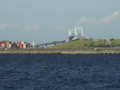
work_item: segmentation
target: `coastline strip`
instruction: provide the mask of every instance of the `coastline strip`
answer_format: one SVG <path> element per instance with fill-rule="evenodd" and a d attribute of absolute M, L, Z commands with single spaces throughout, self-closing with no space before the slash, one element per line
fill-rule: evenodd
<path fill-rule="evenodd" d="M 0 54 L 120 54 L 120 49 L 96 49 L 98 50 L 90 49 L 61 49 L 63 50 L 59 49 L 21 49 L 23 50 L 17 49 L 15 49 L 11 50 L 13 49 L 8 50 L 10 49 L 6 50 L 2 49 L 0 50 Z"/>

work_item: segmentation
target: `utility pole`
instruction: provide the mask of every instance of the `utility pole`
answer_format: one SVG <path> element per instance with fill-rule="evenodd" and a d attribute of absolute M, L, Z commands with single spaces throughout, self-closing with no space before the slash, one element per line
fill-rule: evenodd
<path fill-rule="evenodd" d="M 112 47 L 112 41 L 111 43 L 111 49 Z"/>

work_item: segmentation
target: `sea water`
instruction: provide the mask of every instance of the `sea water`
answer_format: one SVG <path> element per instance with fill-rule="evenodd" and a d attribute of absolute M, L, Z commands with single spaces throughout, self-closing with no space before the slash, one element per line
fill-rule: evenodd
<path fill-rule="evenodd" d="M 48 54 L 25 54 L 27 55 L 19 54 L 16 54 L 12 55 L 0 55 L 0 90 L 120 90 L 120 55 L 76 55 Z"/>

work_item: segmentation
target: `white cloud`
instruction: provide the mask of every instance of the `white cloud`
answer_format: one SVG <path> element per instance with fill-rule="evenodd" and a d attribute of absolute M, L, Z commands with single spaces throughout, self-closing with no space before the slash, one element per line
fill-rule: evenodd
<path fill-rule="evenodd" d="M 92 21 L 88 18 L 84 17 L 83 17 L 78 21 L 77 20 L 76 24 L 80 24 Z"/>
<path fill-rule="evenodd" d="M 0 29 L 4 29 L 12 27 L 13 27 L 15 26 L 11 23 L 6 24 L 8 23 L 6 23 L 4 23 L 0 25 Z"/>
<path fill-rule="evenodd" d="M 61 29 L 67 29 L 63 26 L 56 26 L 56 29 L 60 30 Z"/>
<path fill-rule="evenodd" d="M 93 22 L 97 24 L 104 23 L 102 24 L 107 23 L 108 23 L 115 19 L 116 18 L 120 17 L 120 11 L 116 11 L 111 15 L 106 16 L 108 17 L 103 17 L 99 19 L 91 19 L 84 17 L 83 17 L 78 21 L 74 24 L 80 24 L 89 22 Z"/>
<path fill-rule="evenodd" d="M 40 26 L 38 24 L 32 25 L 28 25 L 28 24 L 24 26 L 23 31 L 24 31 L 37 30 Z"/>
<path fill-rule="evenodd" d="M 56 29 L 62 29 L 62 27 L 60 26 L 56 26 Z"/>
<path fill-rule="evenodd" d="M 101 23 L 108 23 L 114 19 L 120 16 L 120 11 L 116 11 L 112 14 L 114 15 L 109 15 L 106 17 L 101 18 L 95 21 L 95 23 L 98 23 L 96 24 Z"/>

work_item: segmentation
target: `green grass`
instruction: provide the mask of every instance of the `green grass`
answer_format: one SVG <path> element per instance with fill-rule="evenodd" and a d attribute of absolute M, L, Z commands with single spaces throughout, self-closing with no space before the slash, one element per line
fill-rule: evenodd
<path fill-rule="evenodd" d="M 84 48 L 88 48 L 101 47 L 105 47 L 106 46 L 105 43 L 105 39 L 96 39 L 98 40 L 90 39 L 79 39 L 81 40 L 76 40 L 65 43 L 57 45 L 52 46 L 54 47 L 51 46 L 47 48 L 54 48 L 63 49 L 67 49 L 71 48 L 72 49 L 79 48 L 83 49 Z"/>
<path fill-rule="evenodd" d="M 120 46 L 120 39 L 113 39 L 115 40 L 111 40 L 111 45 L 115 47 L 116 46 Z"/>

